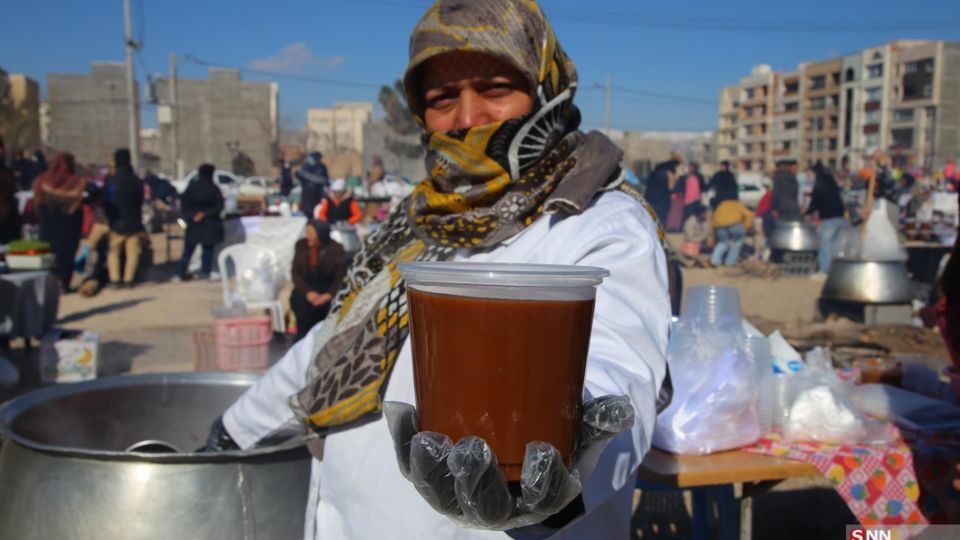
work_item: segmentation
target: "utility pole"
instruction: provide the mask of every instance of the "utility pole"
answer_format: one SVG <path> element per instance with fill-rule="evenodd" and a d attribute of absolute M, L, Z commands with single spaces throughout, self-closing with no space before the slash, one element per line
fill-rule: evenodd
<path fill-rule="evenodd" d="M 606 135 L 609 137 L 611 133 L 611 100 L 612 78 L 608 75 L 606 84 L 605 103 L 605 121 Z"/>
<path fill-rule="evenodd" d="M 126 62 L 126 73 L 129 125 L 129 146 L 134 170 L 139 170 L 140 160 L 138 124 L 134 75 L 133 56 L 134 50 L 138 45 L 133 41 L 131 15 L 130 0 L 124 0 L 124 18 Z"/>
<path fill-rule="evenodd" d="M 179 156 L 179 143 L 178 138 L 179 122 L 178 113 L 176 56 L 173 52 L 169 54 L 169 100 L 171 128 L 171 159 L 175 178 L 179 179 L 183 177 L 182 165 Z"/>

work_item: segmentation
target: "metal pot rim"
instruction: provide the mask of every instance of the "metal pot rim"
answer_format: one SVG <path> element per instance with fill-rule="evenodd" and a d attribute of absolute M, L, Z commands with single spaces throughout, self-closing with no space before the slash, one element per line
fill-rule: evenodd
<path fill-rule="evenodd" d="M 298 448 L 305 444 L 306 436 L 295 437 L 276 445 L 242 450 L 209 453 L 189 452 L 173 454 L 165 454 L 101 450 L 70 447 L 40 443 L 17 434 L 11 427 L 12 422 L 19 415 L 37 404 L 91 390 L 137 386 L 148 384 L 172 384 L 185 385 L 205 383 L 214 383 L 226 386 L 249 386 L 259 379 L 259 374 L 235 372 L 184 372 L 180 373 L 162 373 L 116 376 L 76 383 L 43 387 L 17 397 L 0 406 L 0 437 L 28 448 L 46 453 L 89 459 L 162 463 L 193 463 L 228 462 L 258 456 L 264 456 Z"/>

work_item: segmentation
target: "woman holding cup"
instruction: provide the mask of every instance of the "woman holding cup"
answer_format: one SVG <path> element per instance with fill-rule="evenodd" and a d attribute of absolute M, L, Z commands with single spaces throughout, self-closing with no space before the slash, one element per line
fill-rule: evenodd
<path fill-rule="evenodd" d="M 579 132 L 579 111 L 573 103 L 577 73 L 536 3 L 530 0 L 440 0 L 427 11 L 414 30 L 404 84 L 411 111 L 423 126 L 429 175 L 366 242 L 353 262 L 328 319 L 316 327 L 224 414 L 211 435 L 210 450 L 236 444 L 245 448 L 290 426 L 305 426 L 325 443 L 314 464 L 305 538 L 466 538 L 497 536 L 571 537 L 625 537 L 629 532 L 635 470 L 648 449 L 662 390 L 667 394 L 665 353 L 670 312 L 667 263 L 656 221 L 625 184 L 620 166 L 622 154 L 603 134 Z M 526 263 L 596 267 L 610 272 L 596 291 L 585 367 L 585 385 L 574 410 L 554 410 L 555 414 L 580 418 L 574 455 L 565 456 L 549 444 L 523 462 L 524 472 L 544 471 L 539 483 L 531 473 L 521 479 L 522 495 L 506 483 L 502 469 L 493 465 L 478 476 L 473 456 L 497 465 L 490 445 L 480 436 L 447 441 L 421 431 L 413 404 L 417 402 L 414 353 L 411 341 L 406 281 L 397 265 L 412 262 Z M 389 405 L 390 426 L 382 413 L 384 401 L 407 405 Z M 433 460 L 435 476 L 425 472 L 422 459 Z"/>

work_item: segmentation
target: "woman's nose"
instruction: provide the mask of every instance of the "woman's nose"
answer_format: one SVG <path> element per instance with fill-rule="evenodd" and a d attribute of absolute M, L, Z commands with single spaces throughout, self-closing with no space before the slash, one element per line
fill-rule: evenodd
<path fill-rule="evenodd" d="M 467 89 L 462 91 L 459 97 L 455 125 L 455 129 L 465 129 L 480 125 L 491 123 L 488 111 L 488 105 L 483 97 L 479 94 L 471 89 Z"/>

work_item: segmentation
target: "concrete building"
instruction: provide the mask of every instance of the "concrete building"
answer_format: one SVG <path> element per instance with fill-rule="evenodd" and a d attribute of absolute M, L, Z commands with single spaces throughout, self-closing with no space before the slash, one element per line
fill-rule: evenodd
<path fill-rule="evenodd" d="M 778 77 L 775 89 L 771 145 L 772 143 L 771 155 L 774 165 L 777 161 L 786 160 L 799 160 L 801 149 L 801 114 L 800 114 L 803 91 L 800 72 L 796 71 L 782 74 Z"/>
<path fill-rule="evenodd" d="M 717 162 L 727 161 L 734 165 L 737 161 L 738 157 L 737 149 L 738 145 L 737 137 L 739 120 L 739 98 L 740 90 L 738 86 L 724 87 L 720 92 L 719 107 L 719 115 L 716 144 Z"/>
<path fill-rule="evenodd" d="M 904 166 L 914 163 L 936 170 L 942 169 L 947 159 L 960 157 L 960 43 L 939 41 L 905 46 L 894 46 L 892 53 L 892 77 L 893 89 L 889 107 L 885 108 L 889 116 L 889 127 L 885 134 L 888 138 L 887 146 L 895 163 Z"/>
<path fill-rule="evenodd" d="M 368 171 L 372 165 L 373 156 L 378 156 L 382 159 L 387 173 L 417 181 L 426 177 L 426 172 L 424 160 L 424 153 L 419 134 L 402 135 L 398 134 L 386 123 L 382 122 L 372 122 L 365 124 L 363 130 L 364 150 L 362 154 L 362 165 L 364 171 Z"/>
<path fill-rule="evenodd" d="M 50 120 L 48 142 L 51 149 L 68 151 L 74 154 L 78 162 L 84 164 L 107 164 L 111 162 L 114 150 L 121 147 L 129 147 L 129 117 L 125 68 L 123 63 L 93 63 L 89 75 L 73 74 L 49 74 L 47 90 Z M 139 133 L 139 101 L 135 105 L 137 129 Z"/>
<path fill-rule="evenodd" d="M 38 83 L 22 74 L 8 74 L 9 93 L 11 104 L 18 113 L 18 117 L 14 125 L 4 125 L 2 131 L 5 143 L 11 150 L 34 150 L 41 147 L 40 117 L 40 93 Z"/>
<path fill-rule="evenodd" d="M 626 131 L 619 134 L 611 134 L 611 139 L 624 151 L 623 164 L 638 174 L 646 176 L 659 163 L 668 159 L 673 145 L 669 140 L 648 137 L 640 131 Z"/>
<path fill-rule="evenodd" d="M 801 120 L 799 125 L 801 132 L 801 139 L 799 161 L 803 163 L 814 163 L 819 162 L 834 168 L 838 166 L 838 145 L 842 59 L 808 63 L 800 66 L 800 85 L 802 89 L 801 102 Z"/>
<path fill-rule="evenodd" d="M 772 150 L 772 127 L 774 96 L 777 83 L 777 74 L 767 65 L 753 66 L 750 75 L 740 80 L 739 113 L 737 120 L 737 169 L 744 171 L 768 171 L 773 167 Z"/>
<path fill-rule="evenodd" d="M 767 128 L 773 134 L 770 164 L 781 159 L 796 159 L 805 164 L 819 161 L 837 168 L 857 169 L 865 164 L 874 150 L 881 149 L 890 154 L 895 164 L 902 166 L 916 165 L 931 170 L 939 170 L 947 159 L 960 157 L 960 42 L 899 40 L 859 51 L 839 58 L 800 64 L 796 72 L 769 75 L 777 80 L 774 101 L 774 113 Z M 756 117 L 757 107 L 762 107 L 762 82 L 755 67 L 750 77 L 720 91 L 717 150 L 719 159 L 735 157 L 739 170 L 747 170 L 759 162 L 758 146 L 763 138 L 762 116 Z"/>
<path fill-rule="evenodd" d="M 222 169 L 230 170 L 235 156 L 241 152 L 252 158 L 256 174 L 272 175 L 277 150 L 279 89 L 277 83 L 242 80 L 239 70 L 233 69 L 210 68 L 207 79 L 176 79 L 176 103 L 170 107 L 170 82 L 162 79 L 156 84 L 158 101 L 166 105 L 158 107 L 158 124 L 161 136 L 160 155 L 161 170 L 179 177 L 207 161 Z M 175 164 L 173 156 L 175 150 L 179 163 Z"/>
<path fill-rule="evenodd" d="M 307 136 L 306 145 L 307 151 L 319 151 L 326 154 L 332 153 L 354 152 L 360 154 L 364 154 L 364 126 L 372 120 L 373 104 L 368 102 L 342 102 L 335 104 L 333 108 L 314 108 L 308 109 L 307 118 Z"/>

